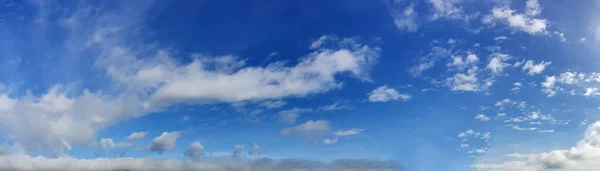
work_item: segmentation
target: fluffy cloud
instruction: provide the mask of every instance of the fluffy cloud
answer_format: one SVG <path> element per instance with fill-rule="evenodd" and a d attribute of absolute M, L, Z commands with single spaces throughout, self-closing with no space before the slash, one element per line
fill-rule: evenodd
<path fill-rule="evenodd" d="M 532 60 L 528 60 L 524 65 L 522 69 L 525 71 L 526 70 L 528 70 L 528 75 L 534 75 L 539 74 L 547 67 L 551 64 L 551 62 L 547 62 L 543 61 L 538 64 L 535 64 Z"/>
<path fill-rule="evenodd" d="M 401 94 L 394 89 L 389 87 L 386 85 L 376 88 L 371 92 L 367 94 L 369 95 L 368 100 L 371 102 L 387 102 L 393 100 L 398 100 L 407 101 L 411 99 L 411 96 L 406 94 Z"/>
<path fill-rule="evenodd" d="M 180 136 L 179 132 L 164 132 L 159 136 L 154 138 L 151 143 L 148 147 L 148 151 L 151 152 L 155 152 L 159 154 L 163 154 L 165 151 L 169 151 L 173 149 L 175 147 L 176 143 L 177 140 Z"/>
<path fill-rule="evenodd" d="M 111 97 L 85 90 L 77 97 L 67 96 L 68 88 L 61 85 L 55 85 L 44 94 L 38 97 L 31 94 L 27 94 L 21 97 L 9 97 L 8 94 L 0 94 L 0 124 L 6 132 L 9 138 L 23 146 L 27 151 L 42 151 L 55 154 L 70 150 L 72 145 L 88 145 L 92 143 L 98 130 L 103 129 L 123 119 L 141 115 L 143 111 L 139 98 L 128 95 L 121 95 L 117 97 Z"/>
<path fill-rule="evenodd" d="M 489 121 L 490 119 L 490 118 L 483 114 L 478 114 L 473 118 L 481 121 Z"/>
<path fill-rule="evenodd" d="M 498 21 L 505 23 L 510 27 L 516 30 L 523 31 L 530 34 L 546 34 L 547 20 L 538 18 L 536 18 L 541 12 L 541 8 L 537 2 L 537 0 L 529 0 L 526 4 L 526 14 L 516 13 L 516 10 L 510 9 L 509 6 L 496 7 L 492 10 L 492 14 L 485 16 L 483 20 L 485 23 L 492 24 Z"/>
<path fill-rule="evenodd" d="M 479 58 L 474 54 L 469 53 L 464 59 L 462 57 L 458 56 L 451 56 L 452 62 L 447 64 L 447 66 L 452 67 L 457 67 L 458 69 L 462 69 L 468 66 L 468 65 L 472 65 L 477 64 L 477 63 L 479 60 Z"/>
<path fill-rule="evenodd" d="M 322 120 L 312 121 L 314 120 L 310 120 L 305 123 L 292 127 L 288 127 L 281 130 L 281 136 L 293 136 L 307 138 L 313 138 L 323 136 L 329 132 L 330 130 L 330 125 L 329 121 Z"/>
<path fill-rule="evenodd" d="M 494 74 L 498 74 L 502 73 L 505 67 L 510 66 L 510 64 L 506 63 L 507 60 L 510 59 L 510 56 L 506 54 L 495 53 L 491 55 L 490 54 L 491 58 L 489 62 L 485 68 L 491 70 Z"/>
<path fill-rule="evenodd" d="M 377 48 L 373 48 L 355 43 L 351 40 L 341 41 L 339 46 L 348 47 L 343 49 L 321 49 L 302 58 L 299 63 L 289 68 L 280 62 L 270 64 L 266 67 L 248 67 L 231 70 L 224 70 L 222 66 L 229 66 L 239 63 L 235 60 L 217 60 L 207 61 L 198 59 L 186 64 L 181 64 L 172 59 L 168 53 L 164 51 L 157 53 L 155 57 L 143 60 L 137 59 L 122 59 L 132 55 L 123 50 L 111 54 L 102 58 L 100 64 L 108 69 L 107 74 L 123 84 L 133 86 L 137 88 L 155 90 L 145 102 L 145 108 L 155 108 L 176 103 L 237 102 L 247 100 L 258 100 L 280 98 L 292 96 L 300 97 L 316 93 L 320 93 L 339 88 L 343 85 L 334 78 L 341 73 L 350 73 L 354 76 L 363 80 L 368 80 L 367 72 L 378 56 Z M 140 65 L 129 65 L 123 61 L 131 61 Z M 225 61 L 215 65 L 215 61 Z"/>
<path fill-rule="evenodd" d="M 456 91 L 478 91 L 479 89 L 478 80 L 477 76 L 478 68 L 475 66 L 468 70 L 466 74 L 463 73 L 459 73 L 455 74 L 451 77 L 446 80 L 448 85 L 451 87 L 451 90 Z"/>
<path fill-rule="evenodd" d="M 569 149 L 554 150 L 547 152 L 532 154 L 507 154 L 507 156 L 515 160 L 509 160 L 499 164 L 476 164 L 472 165 L 473 168 L 479 170 L 488 170 L 492 169 L 499 170 L 547 170 L 551 169 L 558 170 L 596 170 L 600 165 L 597 161 L 600 160 L 600 122 L 596 122 L 593 124 L 589 125 L 584 135 L 583 139 L 576 143 L 577 144 Z"/>
<path fill-rule="evenodd" d="M 204 147 L 199 141 L 195 141 L 185 150 L 184 155 L 189 157 L 192 158 L 197 158 L 201 156 L 203 156 L 204 152 Z"/>
<path fill-rule="evenodd" d="M 140 140 L 144 138 L 146 134 L 146 132 L 134 132 L 125 138 L 127 139 L 125 140 L 130 141 L 136 141 Z"/>

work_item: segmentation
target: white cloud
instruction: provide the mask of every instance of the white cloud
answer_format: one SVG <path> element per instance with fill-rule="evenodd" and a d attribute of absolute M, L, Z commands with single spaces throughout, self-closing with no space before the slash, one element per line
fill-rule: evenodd
<path fill-rule="evenodd" d="M 484 23 L 491 24 L 496 23 L 494 22 L 499 21 L 506 24 L 513 29 L 523 31 L 530 34 L 547 34 L 546 27 L 547 29 L 547 20 L 538 18 L 535 17 L 541 13 L 541 9 L 537 1 L 533 0 L 528 0 L 526 10 L 526 14 L 516 13 L 516 10 L 510 9 L 510 6 L 496 7 L 492 10 L 492 14 L 488 15 L 483 18 Z"/>
<path fill-rule="evenodd" d="M 512 124 L 509 124 L 505 125 L 505 126 L 513 128 L 514 130 L 523 131 L 533 131 L 539 129 L 535 127 L 528 127 L 524 128 L 517 125 Z"/>
<path fill-rule="evenodd" d="M 460 147 L 463 149 L 468 149 L 467 153 L 470 154 L 476 153 L 478 154 L 485 153 L 489 145 L 492 138 L 491 133 L 489 132 L 481 133 L 470 129 L 465 131 L 458 134 L 457 136 L 460 140 Z M 473 143 L 473 141 L 479 141 L 481 142 L 477 142 Z"/>
<path fill-rule="evenodd" d="M 555 131 L 552 129 L 548 130 L 541 130 L 538 132 L 543 133 L 552 133 Z"/>
<path fill-rule="evenodd" d="M 462 69 L 470 65 L 476 65 L 479 60 L 479 59 L 475 54 L 469 53 L 465 59 L 463 61 L 463 58 L 459 56 L 451 56 L 452 62 L 447 64 L 447 66 L 451 67 L 455 67 L 459 69 Z"/>
<path fill-rule="evenodd" d="M 522 69 L 525 71 L 526 70 L 528 70 L 528 75 L 534 75 L 539 74 L 547 67 L 551 64 L 551 62 L 547 62 L 543 61 L 537 64 L 535 64 L 532 60 L 528 60 L 524 65 Z"/>
<path fill-rule="evenodd" d="M 417 13 L 414 9 L 415 5 L 412 3 L 407 7 L 403 9 L 405 10 L 400 11 L 392 10 L 392 16 L 394 19 L 394 23 L 399 30 L 406 30 L 412 32 L 418 31 L 419 25 L 417 22 L 417 18 L 418 14 Z"/>
<path fill-rule="evenodd" d="M 481 121 L 489 121 L 490 119 L 490 118 L 483 114 L 478 114 L 473 118 Z"/>
<path fill-rule="evenodd" d="M 542 91 L 548 94 L 546 95 L 549 97 L 555 96 L 556 92 L 554 89 L 555 84 L 557 79 L 556 78 L 555 76 L 547 76 L 544 82 L 541 85 L 545 88 Z"/>
<path fill-rule="evenodd" d="M 140 140 L 144 138 L 147 132 L 134 132 L 128 136 L 127 136 L 126 140 L 127 138 L 127 141 L 136 141 Z"/>
<path fill-rule="evenodd" d="M 355 128 L 351 129 L 341 130 L 334 132 L 334 133 L 335 136 L 339 137 L 344 136 L 348 136 L 360 134 L 360 133 L 365 130 L 362 129 Z"/>
<path fill-rule="evenodd" d="M 288 127 L 281 130 L 281 136 L 295 136 L 309 138 L 317 137 L 322 136 L 326 134 L 330 131 L 330 126 L 329 121 L 322 120 L 312 121 L 314 120 L 310 120 L 305 123 L 292 127 Z"/>
<path fill-rule="evenodd" d="M 508 39 L 506 36 L 498 36 L 493 39 L 496 41 L 502 41 Z"/>
<path fill-rule="evenodd" d="M 449 78 L 446 80 L 449 85 L 453 91 L 478 91 L 479 89 L 477 76 L 476 76 L 478 69 L 475 65 L 467 71 L 467 74 L 461 73 L 454 74 L 453 77 Z"/>
<path fill-rule="evenodd" d="M 442 18 L 455 19 L 460 19 L 464 18 L 464 13 L 462 8 L 457 5 L 463 1 L 461 0 L 428 0 L 428 2 L 432 5 L 433 9 L 433 14 L 432 19 L 434 20 Z"/>
<path fill-rule="evenodd" d="M 180 136 L 179 132 L 164 132 L 159 136 L 154 138 L 151 143 L 148 147 L 148 151 L 151 152 L 155 152 L 159 154 L 163 154 L 165 151 L 169 151 L 173 149 L 175 147 L 176 143 L 177 140 Z"/>
<path fill-rule="evenodd" d="M 586 92 L 582 95 L 587 96 L 595 96 L 600 95 L 600 92 L 598 92 L 598 88 L 594 87 L 588 87 L 587 89 L 586 87 Z"/>
<path fill-rule="evenodd" d="M 10 97 L 6 94 L 0 93 L 0 123 L 9 138 L 18 143 L 28 151 L 44 151 L 47 153 L 59 154 L 71 149 L 71 145 L 89 145 L 94 141 L 97 131 L 105 128 L 123 119 L 140 115 L 142 112 L 140 102 L 136 97 L 127 95 L 121 95 L 117 97 L 110 97 L 84 90 L 79 97 L 67 96 L 68 89 L 60 85 L 55 85 L 42 95 L 38 97 L 31 94 L 27 94 L 21 97 Z"/>
<path fill-rule="evenodd" d="M 300 59 L 299 63 L 290 67 L 281 62 L 276 62 L 264 67 L 239 66 L 234 69 L 223 69 L 239 63 L 234 57 L 227 56 L 207 61 L 200 58 L 186 64 L 182 64 L 171 58 L 169 53 L 165 51 L 160 51 L 154 56 L 143 59 L 138 59 L 126 49 L 120 48 L 113 48 L 109 53 L 98 60 L 98 65 L 107 69 L 107 74 L 119 83 L 126 85 L 133 89 L 138 89 L 152 92 L 144 104 L 145 109 L 155 109 L 178 103 L 238 102 L 249 100 L 257 100 L 274 99 L 286 97 L 302 97 L 310 94 L 321 93 L 340 88 L 342 84 L 334 78 L 341 73 L 350 73 L 355 77 L 365 81 L 369 80 L 367 72 L 375 62 L 378 56 L 378 48 L 372 48 L 368 46 L 357 44 L 353 39 L 343 39 L 335 47 L 341 49 L 320 49 Z M 226 58 L 229 60 L 217 60 L 220 58 Z M 137 65 L 129 65 L 134 62 Z"/>
<path fill-rule="evenodd" d="M 520 82 L 516 82 L 515 81 L 514 86 L 511 90 L 511 91 L 516 92 L 518 92 L 521 88 L 522 84 Z"/>
<path fill-rule="evenodd" d="M 511 159 L 499 164 L 475 164 L 471 166 L 475 169 L 484 170 L 494 169 L 505 170 L 547 170 L 551 169 L 558 170 L 596 170 L 600 165 L 597 161 L 600 160 L 600 122 L 596 122 L 588 126 L 583 138 L 572 147 L 568 149 L 559 149 L 541 153 L 533 154 L 521 154 L 517 153 L 513 154 L 507 154 Z"/>
<path fill-rule="evenodd" d="M 580 39 L 579 42 L 585 42 L 586 40 L 586 38 L 584 37 Z"/>
<path fill-rule="evenodd" d="M 192 158 L 196 158 L 204 155 L 204 147 L 199 141 L 195 141 L 185 150 L 184 155 L 189 157 Z"/>
<path fill-rule="evenodd" d="M 329 139 L 331 138 L 327 138 L 323 140 L 323 143 L 328 145 L 337 143 L 338 142 L 338 138 L 333 138 Z"/>
<path fill-rule="evenodd" d="M 389 87 L 386 85 L 376 88 L 371 92 L 367 94 L 369 95 L 368 100 L 371 102 L 387 102 L 393 100 L 398 100 L 407 101 L 411 99 L 411 96 L 406 94 L 401 94 L 394 89 Z"/>
<path fill-rule="evenodd" d="M 564 33 L 556 31 L 553 33 L 558 36 L 561 42 L 566 42 L 567 41 L 564 35 Z"/>
<path fill-rule="evenodd" d="M 491 58 L 487 66 L 486 65 L 486 69 L 490 69 L 494 74 L 501 74 L 505 67 L 510 66 L 510 64 L 504 62 L 509 59 L 510 59 L 510 56 L 506 54 L 495 53 L 491 55 Z"/>
<path fill-rule="evenodd" d="M 539 4 L 537 0 L 527 0 L 526 3 L 526 15 L 531 16 L 535 16 L 539 15 L 542 11 L 542 9 Z"/>
<path fill-rule="evenodd" d="M 336 37 L 329 35 L 324 35 L 320 37 L 319 38 L 319 39 L 313 41 L 311 44 L 310 48 L 312 49 L 316 49 L 320 47 L 324 44 L 326 44 L 326 41 L 333 41 L 337 39 Z"/>
<path fill-rule="evenodd" d="M 281 107 L 287 104 L 287 102 L 280 100 L 274 100 L 272 101 L 267 101 L 263 102 L 258 106 L 264 107 L 268 109 L 280 108 Z"/>
<path fill-rule="evenodd" d="M 294 109 L 283 110 L 279 112 L 279 121 L 283 123 L 291 124 L 295 123 L 300 113 L 307 112 L 311 112 L 312 110 L 313 109 L 305 108 L 292 108 Z"/>

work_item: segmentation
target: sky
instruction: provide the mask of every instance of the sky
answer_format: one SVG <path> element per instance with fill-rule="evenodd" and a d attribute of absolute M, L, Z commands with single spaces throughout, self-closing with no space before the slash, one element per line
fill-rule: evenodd
<path fill-rule="evenodd" d="M 7 1 L 0 1 L 0 170 L 204 170 L 208 171 L 293 170 L 367 170 L 386 171 L 409 170 L 509 170 L 593 170 L 600 167 L 600 69 L 600 28 L 600 1 L 498 0 L 309 0 L 269 1 L 265 0 L 129 1 Z"/>

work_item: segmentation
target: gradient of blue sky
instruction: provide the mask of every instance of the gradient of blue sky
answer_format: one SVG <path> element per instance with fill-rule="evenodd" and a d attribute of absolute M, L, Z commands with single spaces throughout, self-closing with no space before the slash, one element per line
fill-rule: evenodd
<path fill-rule="evenodd" d="M 4 142 L 0 147 L 0 163 L 23 163 L 19 165 L 0 165 L 0 169 L 25 169 L 33 166 L 56 169 L 72 164 L 72 169 L 115 168 L 183 170 L 187 169 L 222 170 L 229 167 L 244 170 L 260 165 L 265 170 L 290 170 L 302 168 L 304 163 L 317 170 L 344 170 L 353 165 L 364 169 L 395 170 L 401 167 L 406 170 L 545 170 L 591 170 L 598 167 L 594 162 L 600 155 L 598 104 L 600 25 L 600 3 L 595 1 L 491 0 L 429 0 L 421 1 L 399 0 L 265 1 L 99 1 L 77 2 L 49 1 L 3 1 L 0 10 L 0 122 Z M 265 165 L 265 157 L 281 164 Z M 147 163 L 145 168 L 130 163 Z"/>

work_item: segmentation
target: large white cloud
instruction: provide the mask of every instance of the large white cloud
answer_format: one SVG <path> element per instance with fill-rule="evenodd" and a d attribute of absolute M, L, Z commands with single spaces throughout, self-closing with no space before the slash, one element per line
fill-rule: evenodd
<path fill-rule="evenodd" d="M 546 19 L 537 18 L 543 9 L 540 6 L 537 2 L 537 0 L 528 0 L 527 4 L 526 2 L 525 14 L 519 13 L 512 9 L 508 6 L 504 6 L 496 7 L 493 9 L 491 14 L 484 17 L 483 22 L 489 24 L 493 24 L 498 21 L 506 24 L 513 29 L 522 31 L 531 34 L 547 34 L 548 23 Z"/>
<path fill-rule="evenodd" d="M 142 115 L 142 109 L 141 102 L 138 97 L 123 94 L 117 97 L 111 97 L 96 93 L 84 90 L 80 96 L 74 97 L 67 96 L 68 88 L 57 84 L 40 97 L 30 94 L 20 97 L 12 97 L 7 94 L 0 95 L 0 105 L 3 106 L 0 110 L 0 124 L 7 133 L 9 138 L 22 146 L 27 150 L 32 151 L 44 150 L 45 152 L 55 154 L 70 150 L 72 145 L 87 145 L 92 143 L 95 138 L 97 131 L 126 118 L 138 116 Z"/>
<path fill-rule="evenodd" d="M 61 154 L 72 148 L 73 145 L 90 145 L 94 143 L 98 131 L 106 128 L 120 121 L 141 116 L 164 109 L 167 106 L 180 103 L 235 102 L 251 100 L 273 100 L 289 97 L 301 97 L 340 88 L 343 84 L 337 77 L 342 74 L 347 74 L 364 81 L 369 81 L 369 71 L 379 56 L 379 48 L 359 43 L 353 39 L 338 39 L 334 37 L 308 54 L 301 56 L 298 63 L 275 62 L 265 66 L 247 66 L 245 60 L 229 55 L 214 57 L 207 57 L 193 54 L 191 62 L 182 63 L 168 51 L 156 46 L 128 42 L 137 39 L 139 35 L 133 34 L 145 20 L 142 15 L 149 5 L 145 3 L 136 4 L 136 10 L 92 10 L 83 2 L 79 7 L 57 19 L 65 34 L 65 46 L 70 55 L 91 57 L 94 61 L 92 70 L 101 72 L 107 77 L 96 80 L 101 81 L 104 89 L 83 90 L 65 85 L 58 84 L 44 92 L 21 95 L 4 89 L 0 90 L 0 121 L 2 129 L 9 138 L 29 151 L 39 151 Z M 284 103 L 265 104 L 267 108 L 281 107 Z M 53 8 L 53 5 L 44 5 L 39 8 Z M 19 87 L 19 89 L 28 89 L 32 87 Z"/>
<path fill-rule="evenodd" d="M 546 152 L 534 154 L 507 154 L 507 156 L 515 160 L 508 160 L 502 163 L 494 164 L 481 163 L 472 165 L 473 168 L 477 170 L 509 170 L 507 171 L 515 170 L 569 170 L 597 170 L 600 166 L 599 159 L 600 161 L 600 122 L 596 121 L 594 124 L 590 124 L 587 129 L 582 140 L 581 140 L 574 146 L 569 149 L 562 149 Z"/>

